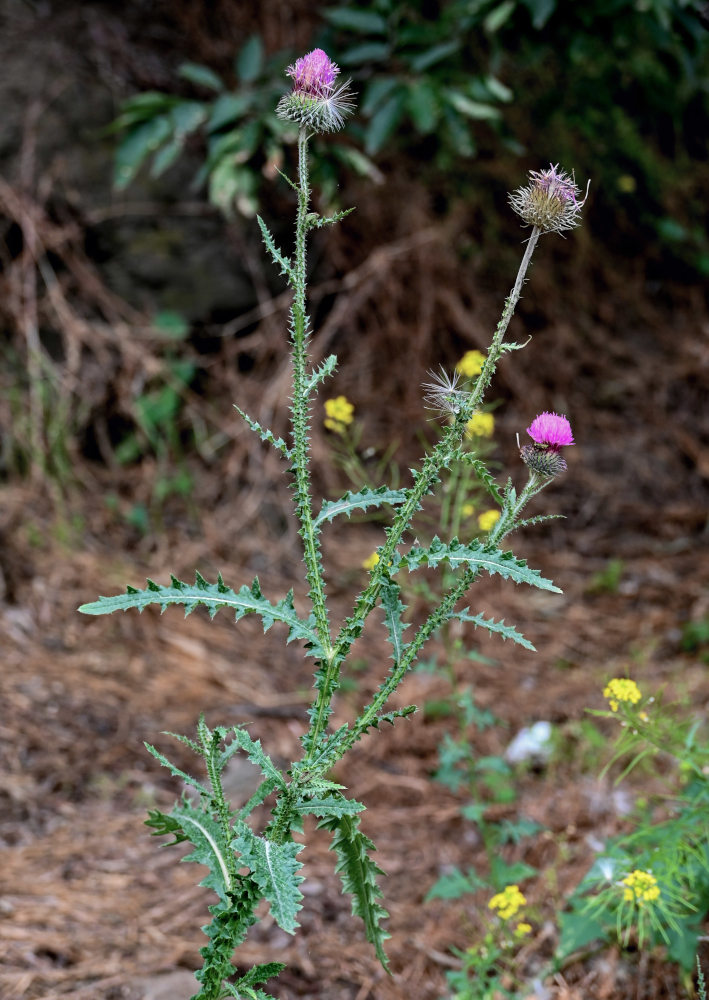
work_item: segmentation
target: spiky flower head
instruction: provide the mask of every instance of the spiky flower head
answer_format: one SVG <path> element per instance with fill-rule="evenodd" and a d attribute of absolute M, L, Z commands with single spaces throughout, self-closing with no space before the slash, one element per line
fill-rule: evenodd
<path fill-rule="evenodd" d="M 343 126 L 345 118 L 354 110 L 354 102 L 349 80 L 336 87 L 335 82 L 341 69 L 319 48 L 298 59 L 285 73 L 293 79 L 293 91 L 281 98 L 276 110 L 278 116 L 287 120 L 292 120 L 317 132 L 337 131 Z"/>
<path fill-rule="evenodd" d="M 546 411 L 537 416 L 526 430 L 535 443 L 531 445 L 524 445 L 519 452 L 523 461 L 533 472 L 551 479 L 567 469 L 567 465 L 560 453 L 560 447 L 575 444 L 570 424 L 566 416 Z"/>
<path fill-rule="evenodd" d="M 528 224 L 537 227 L 543 232 L 554 232 L 561 233 L 579 225 L 581 212 L 585 203 L 588 191 L 588 184 L 585 197 L 581 198 L 581 189 L 576 185 L 573 173 L 569 175 L 557 165 L 550 164 L 549 169 L 538 171 L 530 171 L 528 185 L 518 189 L 509 195 L 509 202 L 514 211 Z"/>
<path fill-rule="evenodd" d="M 454 371 L 451 377 L 441 366 L 440 372 L 428 371 L 431 381 L 423 383 L 425 405 L 430 409 L 437 410 L 442 415 L 450 415 L 455 416 L 459 413 L 464 402 L 469 395 L 469 391 L 458 388 L 462 377 L 458 371 Z"/>

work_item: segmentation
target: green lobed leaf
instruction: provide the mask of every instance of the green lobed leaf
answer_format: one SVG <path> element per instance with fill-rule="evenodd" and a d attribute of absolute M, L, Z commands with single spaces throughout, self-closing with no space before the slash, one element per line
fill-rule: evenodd
<path fill-rule="evenodd" d="M 485 463 L 479 459 L 472 457 L 471 453 L 468 452 L 463 455 L 463 461 L 474 469 L 479 479 L 493 499 L 502 507 L 503 502 L 503 498 L 501 493 L 497 484 L 489 472 Z"/>
<path fill-rule="evenodd" d="M 332 354 L 327 357 L 318 367 L 311 372 L 310 376 L 306 379 L 303 391 L 306 396 L 319 384 L 325 381 L 325 379 L 332 376 L 336 368 L 338 359 L 336 355 Z"/>
<path fill-rule="evenodd" d="M 274 787 L 278 787 L 285 790 L 286 782 L 282 774 L 262 748 L 260 740 L 254 740 L 246 730 L 240 727 L 234 727 L 230 729 L 218 727 L 216 731 L 223 742 L 230 736 L 233 736 L 233 742 L 225 747 L 219 757 L 218 768 L 220 772 L 228 761 L 239 749 L 246 753 L 249 760 L 259 768 L 267 781 L 273 783 Z"/>
<path fill-rule="evenodd" d="M 304 878 L 296 873 L 303 865 L 295 857 L 305 845 L 289 841 L 279 844 L 256 835 L 246 824 L 237 821 L 238 834 L 231 845 L 240 855 L 240 861 L 251 869 L 251 876 L 270 905 L 271 912 L 277 924 L 288 933 L 292 934 L 298 926 L 296 914 L 302 907 L 302 894 L 298 887 Z"/>
<path fill-rule="evenodd" d="M 293 808 L 299 815 L 315 815 L 319 817 L 330 817 L 337 818 L 355 815 L 365 809 L 364 805 L 354 800 L 350 800 L 339 794 L 332 794 L 325 797 L 317 798 L 318 797 L 303 798 L 296 802 Z"/>
<path fill-rule="evenodd" d="M 487 629 L 489 632 L 501 635 L 503 639 L 509 639 L 518 644 L 531 651 L 536 651 L 534 646 L 521 633 L 517 632 L 513 626 L 506 626 L 503 619 L 497 622 L 493 619 L 486 619 L 482 614 L 472 615 L 468 608 L 463 611 L 454 613 L 449 617 L 462 622 L 474 624 L 476 628 L 481 627 Z"/>
<path fill-rule="evenodd" d="M 349 519 L 354 510 L 365 510 L 371 507 L 379 507 L 386 503 L 393 506 L 403 503 L 407 496 L 406 490 L 392 490 L 385 486 L 374 489 L 365 489 L 356 493 L 348 492 L 338 500 L 332 501 L 324 501 L 320 512 L 314 520 L 314 526 L 317 527 L 326 522 L 331 522 L 335 516 L 345 513 Z"/>
<path fill-rule="evenodd" d="M 224 903 L 228 901 L 228 893 L 234 889 L 229 867 L 229 847 L 224 841 L 221 827 L 211 816 L 183 801 L 175 806 L 170 814 L 171 818 L 179 823 L 185 836 L 194 846 L 194 850 L 182 859 L 185 863 L 192 860 L 209 868 L 209 873 L 199 884 L 213 889 Z"/>
<path fill-rule="evenodd" d="M 378 901 L 383 895 L 377 883 L 377 876 L 384 874 L 369 856 L 369 852 L 375 850 L 373 842 L 359 830 L 360 817 L 343 816 L 338 818 L 325 818 L 320 821 L 318 828 L 327 829 L 334 834 L 331 848 L 338 856 L 336 871 L 340 874 L 344 891 L 352 895 L 352 913 L 363 920 L 367 939 L 374 947 L 379 960 L 386 971 L 390 971 L 387 957 L 383 947 L 384 941 L 391 936 L 381 926 L 381 921 L 389 915 Z"/>
<path fill-rule="evenodd" d="M 150 605 L 159 606 L 162 614 L 169 605 L 185 605 L 185 617 L 201 605 L 207 608 L 211 618 L 222 608 L 230 608 L 235 612 L 235 622 L 252 613 L 259 614 L 266 632 L 276 620 L 289 626 L 287 643 L 297 638 L 305 640 L 315 656 L 321 651 L 312 620 L 304 621 L 295 614 L 292 591 L 277 604 L 273 604 L 263 597 L 256 577 L 251 586 L 245 585 L 236 593 L 225 585 L 220 574 L 216 584 L 210 584 L 197 572 L 194 585 L 185 583 L 172 576 L 170 586 L 162 586 L 149 579 L 145 591 L 128 586 L 125 593 L 108 597 L 102 596 L 96 601 L 81 606 L 78 610 L 83 614 L 100 615 L 137 608 L 141 612 Z"/>
<path fill-rule="evenodd" d="M 278 249 L 268 227 L 260 215 L 256 215 L 257 221 L 262 233 L 264 243 L 270 254 L 274 262 L 279 265 L 281 269 L 280 273 L 285 275 L 289 281 L 295 281 L 295 275 L 291 263 Z"/>
<path fill-rule="evenodd" d="M 209 941 L 200 951 L 204 966 L 194 974 L 201 987 L 191 1000 L 211 1000 L 215 997 L 222 997 L 227 986 L 225 982 L 235 971 L 231 961 L 235 948 L 242 943 L 249 929 L 256 921 L 254 910 L 261 898 L 260 892 L 253 880 L 243 876 L 237 876 L 235 891 L 231 893 L 229 903 L 220 902 L 208 908 L 213 917 L 211 923 L 202 928 Z"/>
<path fill-rule="evenodd" d="M 209 797 L 210 793 L 206 786 L 190 775 L 171 763 L 163 754 L 150 744 L 146 742 L 144 744 L 146 748 L 159 762 L 163 766 L 170 770 L 173 776 L 178 778 L 195 788 L 200 794 Z"/>
<path fill-rule="evenodd" d="M 234 987 L 252 987 L 267 982 L 269 979 L 279 975 L 286 967 L 285 963 L 275 962 L 269 962 L 256 965 L 251 968 L 247 973 L 234 983 Z"/>
<path fill-rule="evenodd" d="M 265 442 L 270 444 L 279 450 L 289 461 L 292 455 L 291 450 L 282 438 L 276 438 L 272 431 L 263 427 L 259 422 L 249 417 L 238 405 L 234 404 L 234 407 L 253 431 Z"/>
<path fill-rule="evenodd" d="M 406 648 L 403 638 L 403 631 L 410 626 L 402 622 L 401 618 L 406 606 L 400 601 L 400 587 L 390 579 L 383 578 L 381 586 L 381 603 L 384 614 L 384 622 L 387 629 L 389 640 L 393 648 L 392 658 L 397 665 L 399 663 Z"/>
<path fill-rule="evenodd" d="M 393 571 L 397 570 L 400 566 L 404 566 L 413 571 L 421 566 L 435 567 L 444 560 L 453 568 L 467 566 L 520 583 L 525 583 L 538 588 L 556 593 L 563 593 L 551 581 L 541 576 L 540 571 L 529 568 L 525 560 L 516 558 L 512 552 L 489 548 L 479 541 L 475 540 L 468 544 L 462 543 L 456 537 L 449 543 L 443 543 L 436 535 L 428 548 L 412 547 L 408 553 L 403 554 Z"/>

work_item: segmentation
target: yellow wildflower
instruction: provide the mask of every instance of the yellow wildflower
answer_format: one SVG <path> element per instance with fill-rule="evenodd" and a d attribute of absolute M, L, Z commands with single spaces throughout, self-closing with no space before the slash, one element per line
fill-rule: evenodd
<path fill-rule="evenodd" d="M 515 916 L 522 906 L 526 904 L 526 899 L 516 884 L 506 886 L 503 891 L 494 895 L 490 900 L 488 904 L 489 909 L 496 910 L 498 915 L 502 920 L 506 921 Z"/>
<path fill-rule="evenodd" d="M 474 514 L 475 510 L 474 504 L 470 502 L 467 502 L 462 505 L 461 512 L 462 516 L 466 518 L 470 517 Z"/>
<path fill-rule="evenodd" d="M 641 693 L 636 683 L 630 679 L 624 678 L 614 678 L 608 682 L 603 691 L 603 695 L 608 699 L 611 710 L 614 712 L 618 711 L 619 703 L 624 702 L 635 704 L 641 700 Z"/>
<path fill-rule="evenodd" d="M 465 433 L 467 438 L 478 437 L 490 437 L 494 429 L 494 418 L 492 414 L 483 412 L 476 412 L 466 424 Z"/>
<path fill-rule="evenodd" d="M 378 552 L 375 551 L 363 561 L 361 565 L 364 570 L 370 571 L 377 565 L 380 559 Z"/>
<path fill-rule="evenodd" d="M 493 509 L 482 511 L 478 518 L 478 525 L 481 531 L 485 532 L 489 532 L 494 526 L 500 518 L 500 511 Z"/>
<path fill-rule="evenodd" d="M 516 938 L 521 938 L 531 933 L 532 927 L 529 923 L 525 922 L 519 922 L 516 927 L 514 933 Z"/>
<path fill-rule="evenodd" d="M 328 429 L 339 434 L 343 434 L 348 426 L 354 421 L 354 407 L 344 395 L 326 400 L 324 404 L 326 416 L 324 422 L 324 426 Z"/>
<path fill-rule="evenodd" d="M 636 902 L 639 906 L 647 902 L 654 902 L 660 897 L 661 893 L 656 879 L 651 873 L 636 869 L 622 880 L 624 887 L 624 899 L 629 902 Z"/>
<path fill-rule="evenodd" d="M 455 367 L 460 374 L 466 377 L 473 377 L 481 372 L 485 359 L 484 355 L 479 350 L 468 350 L 457 363 Z"/>

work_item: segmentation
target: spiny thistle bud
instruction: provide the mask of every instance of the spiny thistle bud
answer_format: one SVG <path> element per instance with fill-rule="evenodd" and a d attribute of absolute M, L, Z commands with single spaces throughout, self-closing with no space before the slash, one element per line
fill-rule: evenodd
<path fill-rule="evenodd" d="M 567 469 L 567 464 L 560 454 L 560 447 L 574 445 L 572 429 L 566 416 L 546 411 L 537 416 L 526 430 L 535 443 L 531 445 L 524 445 L 521 449 L 520 454 L 523 461 L 532 471 L 551 479 Z"/>
<path fill-rule="evenodd" d="M 514 211 L 528 224 L 537 227 L 543 232 L 561 232 L 574 228 L 579 224 L 581 211 L 585 203 L 588 191 L 588 185 L 585 198 L 580 199 L 581 191 L 577 186 L 573 174 L 569 175 L 556 165 L 550 165 L 550 169 L 530 172 L 529 176 L 530 182 L 526 187 L 521 187 L 509 195 L 509 202 Z"/>
<path fill-rule="evenodd" d="M 294 121 L 319 133 L 338 130 L 343 126 L 345 117 L 354 110 L 354 100 L 347 81 L 336 88 L 335 81 L 340 69 L 322 49 L 315 49 L 289 66 L 285 73 L 293 79 L 292 93 L 282 96 L 275 113 L 281 118 Z"/>

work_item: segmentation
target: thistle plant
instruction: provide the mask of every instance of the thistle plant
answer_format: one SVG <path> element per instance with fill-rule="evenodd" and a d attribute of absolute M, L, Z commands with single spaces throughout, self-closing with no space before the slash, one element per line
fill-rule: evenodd
<path fill-rule="evenodd" d="M 79 609 L 88 615 L 181 604 L 188 615 L 201 605 L 213 617 L 221 609 L 231 610 L 237 623 L 247 615 L 259 615 L 266 631 L 276 622 L 287 626 L 286 642 L 297 642 L 315 665 L 314 693 L 300 756 L 282 771 L 243 725 L 209 727 L 202 716 L 195 738 L 171 734 L 199 757 L 206 776 L 187 774 L 153 746 L 145 745 L 159 762 L 197 794 L 182 797 L 168 814 L 153 809 L 147 822 L 155 834 L 192 845 L 187 858 L 208 868 L 202 883 L 215 892 L 195 998 L 246 997 L 269 1000 L 261 985 L 283 968 L 280 962 L 266 962 L 240 973 L 232 963 L 233 954 L 257 919 L 257 907 L 265 899 L 276 923 L 289 934 L 296 932 L 303 896 L 300 854 L 306 846 L 293 838 L 310 814 L 330 833 L 343 886 L 383 967 L 390 968 L 383 944 L 388 937 L 373 845 L 359 827 L 364 805 L 345 795 L 345 787 L 332 779 L 332 768 L 370 731 L 412 714 L 415 705 L 393 710 L 388 703 L 427 643 L 448 622 L 455 620 L 529 646 L 513 627 L 460 606 L 472 584 L 487 574 L 559 594 L 553 583 L 501 545 L 505 537 L 525 524 L 543 521 L 543 515 L 524 520 L 523 508 L 562 469 L 560 462 L 530 468 L 528 482 L 518 494 L 510 479 L 500 487 L 484 463 L 473 457 L 469 462 L 500 516 L 488 516 L 489 532 L 482 539 L 435 538 L 425 545 L 403 542 L 424 502 L 454 463 L 468 461 L 463 443 L 468 425 L 480 412 L 498 362 L 521 345 L 504 340 L 539 236 L 576 224 L 581 203 L 574 183 L 554 169 L 531 175 L 530 187 L 514 195 L 513 206 L 532 227 L 519 271 L 488 349 L 473 377 L 462 372 L 434 377 L 425 390 L 428 402 L 445 416 L 445 426 L 404 488 L 368 487 L 317 504 L 311 487 L 310 419 L 316 392 L 335 372 L 337 360 L 333 354 L 315 368 L 309 362 L 310 325 L 306 307 L 306 247 L 310 231 L 341 222 L 348 210 L 326 217 L 311 209 L 308 148 L 312 135 L 340 129 L 355 105 L 347 83 L 337 86 L 338 67 L 318 48 L 288 68 L 294 87 L 278 104 L 278 114 L 298 124 L 297 179 L 287 179 L 297 200 L 294 252 L 286 254 L 264 221 L 258 218 L 266 250 L 293 292 L 289 331 L 292 366 L 289 441 L 284 440 L 243 412 L 242 416 L 252 430 L 279 453 L 290 469 L 307 589 L 305 607 L 296 606 L 293 591 L 274 601 L 263 595 L 257 579 L 234 590 L 220 577 L 210 583 L 198 572 L 192 584 L 173 577 L 167 586 L 148 580 L 146 588 L 128 587 L 125 594 L 100 599 Z M 333 626 L 326 598 L 326 575 L 319 535 L 335 518 L 370 509 L 388 511 L 388 524 L 352 611 L 338 629 Z M 346 677 L 351 649 L 375 608 L 383 618 L 393 661 L 368 704 L 362 705 L 355 718 L 335 729 L 330 726 L 333 698 Z M 406 621 L 400 577 L 424 567 L 448 569 L 447 583 L 423 622 Z M 261 770 L 262 781 L 249 801 L 237 808 L 226 799 L 221 776 L 226 764 L 241 752 Z M 558 433 L 545 442 L 552 453 L 572 441 Z M 350 412 L 341 407 L 331 417 L 341 422 Z M 270 807 L 270 820 L 260 822 L 263 804 Z"/>

